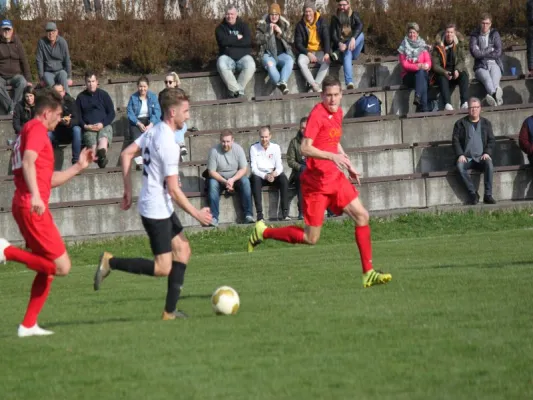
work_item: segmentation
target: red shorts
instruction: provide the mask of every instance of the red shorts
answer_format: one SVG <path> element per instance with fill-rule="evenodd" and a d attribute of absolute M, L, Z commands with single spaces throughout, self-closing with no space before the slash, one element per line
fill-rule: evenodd
<path fill-rule="evenodd" d="M 341 215 L 345 207 L 358 197 L 358 191 L 348 179 L 343 176 L 336 182 L 335 187 L 330 191 L 327 190 L 319 191 L 309 188 L 309 186 L 302 182 L 303 211 L 304 219 L 306 225 L 315 227 L 322 226 L 325 212 L 328 209 L 337 215 Z"/>
<path fill-rule="evenodd" d="M 54 260 L 60 257 L 66 252 L 66 248 L 62 238 L 53 220 L 52 215 L 48 208 L 41 217 L 27 208 L 14 206 L 12 209 L 12 213 L 22 236 L 26 242 L 26 247 L 30 249 L 32 253 L 43 257 L 50 260 Z"/>

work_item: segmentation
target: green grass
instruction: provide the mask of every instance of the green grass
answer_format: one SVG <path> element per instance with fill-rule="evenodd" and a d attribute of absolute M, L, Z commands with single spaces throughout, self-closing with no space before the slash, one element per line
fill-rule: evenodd
<path fill-rule="evenodd" d="M 531 288 L 533 221 L 527 210 L 484 214 L 413 214 L 392 219 L 373 219 L 374 265 L 394 274 L 389 285 L 363 290 L 357 250 L 353 242 L 353 225 L 345 221 L 327 223 L 320 244 L 313 248 L 265 242 L 252 256 L 242 252 L 247 233 L 235 228 L 224 232 L 206 231 L 190 237 L 194 254 L 190 264 L 180 307 L 192 316 L 188 321 L 159 321 L 164 301 L 166 281 L 114 272 L 104 283 L 101 292 L 92 292 L 92 278 L 98 253 L 105 247 L 118 255 L 150 256 L 145 238 L 129 238 L 70 246 L 74 266 L 70 276 L 56 279 L 47 305 L 41 315 L 40 324 L 57 332 L 52 337 L 17 339 L 16 327 L 23 315 L 33 274 L 15 264 L 0 267 L 0 295 L 3 321 L 0 325 L 0 399 L 212 399 L 533 399 L 533 292 Z M 236 317 L 217 317 L 211 312 L 209 299 L 214 288 L 229 284 L 241 294 L 241 310 Z"/>

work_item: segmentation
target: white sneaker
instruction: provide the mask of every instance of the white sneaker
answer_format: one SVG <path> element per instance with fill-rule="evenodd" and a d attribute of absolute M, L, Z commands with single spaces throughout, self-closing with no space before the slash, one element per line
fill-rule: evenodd
<path fill-rule="evenodd" d="M 468 109 L 468 102 L 464 102 L 461 106 L 461 109 Z"/>
<path fill-rule="evenodd" d="M 19 325 L 18 332 L 18 337 L 42 336 L 45 336 L 54 334 L 54 332 L 47 330 L 43 329 L 36 323 L 33 327 L 29 328 L 24 327 L 23 325 Z"/>
<path fill-rule="evenodd" d="M 497 105 L 497 103 L 495 99 L 491 95 L 487 94 L 485 98 L 486 103 L 491 107 L 493 107 Z"/>
<path fill-rule="evenodd" d="M 447 103 L 444 108 L 446 109 L 444 110 L 452 111 L 454 110 L 453 106 L 449 103 Z"/>
<path fill-rule="evenodd" d="M 5 249 L 11 245 L 6 239 L 0 238 L 0 263 L 4 263 L 5 264 L 7 260 L 4 254 Z"/>
<path fill-rule="evenodd" d="M 503 105 L 503 89 L 502 91 L 501 87 L 498 87 L 495 94 L 496 100 L 498 106 Z"/>

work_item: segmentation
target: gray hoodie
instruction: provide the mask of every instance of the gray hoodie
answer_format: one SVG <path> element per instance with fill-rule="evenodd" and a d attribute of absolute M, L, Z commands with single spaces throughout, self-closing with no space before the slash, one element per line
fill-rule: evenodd
<path fill-rule="evenodd" d="M 58 37 L 53 47 L 47 37 L 44 37 L 39 40 L 37 48 L 36 60 L 39 78 L 43 78 L 44 72 L 57 72 L 64 69 L 67 73 L 69 80 L 72 75 L 70 58 L 68 45 L 66 41 L 63 37 L 59 36 Z"/>

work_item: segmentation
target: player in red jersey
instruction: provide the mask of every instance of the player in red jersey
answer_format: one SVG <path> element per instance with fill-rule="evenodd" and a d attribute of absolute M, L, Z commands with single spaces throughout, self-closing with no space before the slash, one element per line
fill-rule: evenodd
<path fill-rule="evenodd" d="M 342 93 L 340 81 L 335 77 L 327 76 L 322 83 L 322 102 L 316 105 L 310 113 L 301 147 L 302 155 L 306 157 L 306 167 L 300 178 L 303 202 L 305 229 L 295 226 L 268 228 L 263 221 L 258 221 L 249 239 L 248 251 L 252 252 L 254 248 L 264 240 L 271 239 L 292 243 L 316 244 L 319 239 L 325 211 L 329 209 L 338 215 L 345 213 L 355 221 L 355 238 L 360 254 L 363 272 L 363 286 L 368 287 L 389 282 L 392 278 L 390 274 L 373 270 L 372 262 L 372 251 L 368 212 L 364 207 L 358 197 L 358 192 L 341 170 L 347 170 L 351 178 L 359 184 L 359 175 L 355 170 L 341 145 L 343 112 L 340 106 Z"/>
<path fill-rule="evenodd" d="M 18 337 L 51 335 L 53 332 L 40 328 L 36 321 L 48 295 L 52 281 L 55 275 L 63 276 L 68 274 L 71 267 L 71 262 L 60 234 L 54 222 L 48 206 L 51 188 L 62 185 L 88 166 L 95 159 L 92 151 L 86 149 L 82 151 L 78 162 L 66 170 L 54 173 L 54 152 L 47 132 L 53 131 L 61 118 L 62 110 L 62 98 L 58 93 L 50 89 L 44 89 L 37 96 L 35 102 L 35 117 L 24 125 L 13 147 L 12 166 L 16 188 L 12 203 L 12 214 L 26 243 L 31 252 L 12 246 L 6 239 L 0 239 L 0 262 L 12 261 L 24 264 L 37 273 L 32 285 L 30 299 L 24 319 L 18 329 Z"/>

